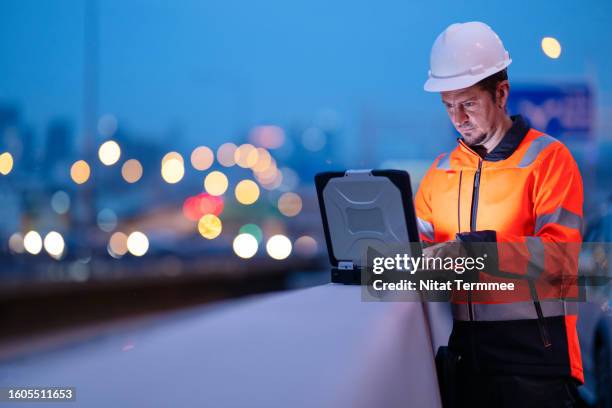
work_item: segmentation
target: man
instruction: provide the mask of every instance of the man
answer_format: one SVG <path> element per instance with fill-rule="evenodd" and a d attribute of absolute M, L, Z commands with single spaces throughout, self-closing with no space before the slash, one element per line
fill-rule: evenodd
<path fill-rule="evenodd" d="M 581 241 L 583 190 L 579 170 L 569 151 L 561 142 L 530 127 L 521 116 L 509 117 L 505 110 L 510 88 L 506 71 L 511 60 L 500 39 L 487 25 L 479 22 L 451 25 L 436 38 L 431 52 L 429 77 L 424 87 L 428 92 L 439 92 L 450 119 L 461 136 L 455 149 L 438 157 L 425 175 L 415 198 L 420 233 L 423 241 L 432 245 L 425 250 L 425 256 L 456 256 L 467 249 L 469 255 L 489 255 L 487 269 L 477 275 L 479 282 L 513 282 L 516 288 L 510 292 L 455 291 L 452 296 L 453 328 L 448 348 L 458 356 L 457 405 L 473 407 L 558 407 L 573 406 L 577 400 L 576 385 L 584 381 L 576 325 L 576 304 L 568 301 L 567 277 L 575 278 L 577 267 L 577 246 Z M 485 243 L 478 252 L 471 243 Z"/>

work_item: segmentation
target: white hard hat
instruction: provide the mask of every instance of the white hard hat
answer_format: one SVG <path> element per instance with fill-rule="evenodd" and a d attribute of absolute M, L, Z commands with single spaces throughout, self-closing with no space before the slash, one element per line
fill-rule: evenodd
<path fill-rule="evenodd" d="M 489 26 L 481 22 L 469 22 L 452 24 L 438 36 L 431 49 L 429 77 L 424 86 L 425 90 L 430 92 L 451 91 L 466 88 L 477 83 L 481 80 L 504 69 L 512 62 L 499 37 Z"/>

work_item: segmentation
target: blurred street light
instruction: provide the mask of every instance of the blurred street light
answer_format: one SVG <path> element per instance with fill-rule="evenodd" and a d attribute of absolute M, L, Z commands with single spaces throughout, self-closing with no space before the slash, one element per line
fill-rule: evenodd
<path fill-rule="evenodd" d="M 58 259 L 62 256 L 65 248 L 65 243 L 62 235 L 55 231 L 51 231 L 45 236 L 44 241 L 44 248 L 53 258 Z"/>
<path fill-rule="evenodd" d="M 126 182 L 131 183 L 136 183 L 142 176 L 143 172 L 143 168 L 141 164 L 138 160 L 134 159 L 129 159 L 123 164 L 121 172 L 123 177 Z"/>
<path fill-rule="evenodd" d="M 120 147 L 117 142 L 113 141 L 114 140 L 110 140 L 103 143 L 100 147 L 98 151 L 98 155 L 100 160 L 104 165 L 109 166 L 115 164 L 119 160 L 121 153 Z"/>
<path fill-rule="evenodd" d="M 35 231 L 29 231 L 24 237 L 23 245 L 28 253 L 35 255 L 39 254 L 42 249 L 43 244 L 42 239 L 39 233 Z"/>
<path fill-rule="evenodd" d="M 218 217 L 213 214 L 206 214 L 199 220 L 198 225 L 198 231 L 204 238 L 209 239 L 213 239 L 220 235 L 222 231 L 222 222 Z"/>
<path fill-rule="evenodd" d="M 235 144 L 231 143 L 225 143 L 220 146 L 217 151 L 217 159 L 220 164 L 225 167 L 230 167 L 236 164 L 234 156 L 235 152 L 237 148 Z"/>
<path fill-rule="evenodd" d="M 211 167 L 214 161 L 214 154 L 211 149 L 205 146 L 200 146 L 193 150 L 191 157 L 191 163 L 193 167 L 197 170 L 204 171 Z"/>
<path fill-rule="evenodd" d="M 215 196 L 219 196 L 225 193 L 228 187 L 228 180 L 227 176 L 223 173 L 219 171 L 213 171 L 206 176 L 204 183 L 204 187 L 208 194 Z"/>
<path fill-rule="evenodd" d="M 261 146 L 270 149 L 275 149 L 281 147 L 285 142 L 285 134 L 282 128 L 275 126 L 257 126 L 250 131 L 249 139 L 253 144 Z"/>
<path fill-rule="evenodd" d="M 233 242 L 233 249 L 236 254 L 240 257 L 246 259 L 253 257 L 256 253 L 258 249 L 258 244 L 257 239 L 253 236 L 247 233 L 242 233 L 235 238 Z"/>
<path fill-rule="evenodd" d="M 249 144 L 243 144 L 236 149 L 234 153 L 234 160 L 239 167 L 246 168 L 252 168 L 257 164 L 258 160 L 258 151 L 253 145 Z"/>
<path fill-rule="evenodd" d="M 98 212 L 97 218 L 97 222 L 98 226 L 101 230 L 106 232 L 110 232 L 116 228 L 117 224 L 117 217 L 114 211 L 110 209 L 106 208 Z"/>
<path fill-rule="evenodd" d="M 51 199 L 51 206 L 54 211 L 59 214 L 64 214 L 69 211 L 71 202 L 70 197 L 65 191 L 60 190 L 54 193 Z"/>
<path fill-rule="evenodd" d="M 281 260 L 286 259 L 291 253 L 292 249 L 292 245 L 290 240 L 286 236 L 278 234 L 273 236 L 267 241 L 266 248 L 267 252 L 272 259 Z"/>
<path fill-rule="evenodd" d="M 17 233 L 12 234 L 9 239 L 9 248 L 12 252 L 20 254 L 24 252 L 25 250 L 24 245 L 24 241 L 23 237 L 20 233 L 16 232 Z"/>
<path fill-rule="evenodd" d="M 0 155 L 0 174 L 4 175 L 8 175 L 11 171 L 13 167 L 14 163 L 14 161 L 12 156 L 9 152 L 5 152 L 1 154 Z"/>
<path fill-rule="evenodd" d="M 543 51 L 545 55 L 552 59 L 556 59 L 560 57 L 562 49 L 560 42 L 556 38 L 552 37 L 544 37 L 541 41 L 541 46 Z"/>
<path fill-rule="evenodd" d="M 260 193 L 259 187 L 254 181 L 250 180 L 242 180 L 236 185 L 235 190 L 235 195 L 238 202 L 245 205 L 249 205 L 255 203 L 259 197 Z"/>
<path fill-rule="evenodd" d="M 114 232 L 111 236 L 108 247 L 110 254 L 115 257 L 120 257 L 126 254 L 128 250 L 127 243 L 128 238 L 126 234 L 122 232 Z"/>
<path fill-rule="evenodd" d="M 135 256 L 143 256 L 147 251 L 149 247 L 149 243 L 148 239 L 144 233 L 138 231 L 134 231 L 128 236 L 127 241 L 127 248 L 130 253 Z"/>
<path fill-rule="evenodd" d="M 81 184 L 85 183 L 89 179 L 91 172 L 90 167 L 87 162 L 83 160 L 79 160 L 72 165 L 70 172 L 72 180 L 77 184 Z"/>
<path fill-rule="evenodd" d="M 310 257 L 316 255 L 318 250 L 318 245 L 315 239 L 310 236 L 305 235 L 300 237 L 295 241 L 294 246 L 295 252 L 303 256 Z"/>
<path fill-rule="evenodd" d="M 167 183 L 172 184 L 178 183 L 183 177 L 185 172 L 184 167 L 184 163 L 183 159 L 181 155 L 175 152 L 169 152 L 162 160 L 162 166 L 161 171 L 162 177 Z"/>
<path fill-rule="evenodd" d="M 284 215 L 288 217 L 293 217 L 299 214 L 302 208 L 302 202 L 301 198 L 297 193 L 288 192 L 281 195 L 278 201 L 278 208 L 280 212 Z"/>

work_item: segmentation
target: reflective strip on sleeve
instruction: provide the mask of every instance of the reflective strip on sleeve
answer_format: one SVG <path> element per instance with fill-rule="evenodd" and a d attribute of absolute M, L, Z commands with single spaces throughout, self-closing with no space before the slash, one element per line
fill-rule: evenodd
<path fill-rule="evenodd" d="M 543 150 L 551 144 L 557 141 L 556 139 L 547 135 L 543 135 L 533 140 L 518 166 L 519 168 L 523 168 L 528 166 L 532 164 Z"/>
<path fill-rule="evenodd" d="M 566 227 L 576 229 L 582 233 L 583 223 L 582 217 L 572 212 L 561 207 L 560 207 L 551 213 L 539 215 L 536 219 L 535 231 L 536 235 L 546 224 L 557 224 Z"/>
<path fill-rule="evenodd" d="M 438 162 L 437 167 L 439 169 L 447 170 L 450 170 L 450 153 L 446 153 Z"/>
<path fill-rule="evenodd" d="M 545 255 L 544 244 L 539 237 L 527 237 L 527 247 L 530 254 L 530 257 L 527 268 L 527 276 L 534 279 L 538 279 L 544 269 Z"/>
<path fill-rule="evenodd" d="M 494 304 L 472 303 L 473 321 L 501 321 L 516 320 L 537 319 L 538 317 L 533 300 L 522 302 Z M 553 301 L 542 301 L 540 303 L 544 317 L 575 315 L 578 311 L 578 306 L 575 302 Z M 452 303 L 452 312 L 454 320 L 466 321 L 470 320 L 468 308 L 468 304 L 462 304 Z"/>
<path fill-rule="evenodd" d="M 425 236 L 428 239 L 432 241 L 434 240 L 434 232 L 433 225 L 430 223 L 418 217 L 417 216 L 417 221 L 419 232 Z"/>

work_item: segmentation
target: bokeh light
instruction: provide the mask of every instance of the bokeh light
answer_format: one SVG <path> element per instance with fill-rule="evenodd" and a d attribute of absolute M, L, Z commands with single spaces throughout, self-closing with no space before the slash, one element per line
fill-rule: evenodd
<path fill-rule="evenodd" d="M 275 218 L 270 217 L 263 220 L 261 224 L 262 232 L 263 230 L 263 235 L 268 237 L 279 234 L 285 235 L 286 231 L 286 223 L 278 218 L 274 217 Z"/>
<path fill-rule="evenodd" d="M 127 248 L 130 253 L 135 256 L 143 256 L 147 251 L 149 247 L 149 242 L 147 236 L 143 233 L 138 231 L 134 231 L 128 236 L 127 241 Z"/>
<path fill-rule="evenodd" d="M 109 252 L 112 256 L 116 257 L 120 257 L 126 254 L 128 250 L 127 241 L 128 237 L 125 233 L 121 232 L 114 232 L 111 236 L 108 247 Z"/>
<path fill-rule="evenodd" d="M 199 221 L 205 214 L 213 214 L 219 216 L 222 212 L 224 208 L 224 202 L 221 196 L 212 196 L 206 193 L 202 193 L 196 196 L 188 197 L 183 204 L 183 215 L 188 219 L 192 221 Z"/>
<path fill-rule="evenodd" d="M 70 197 L 65 191 L 59 190 L 52 195 L 51 200 L 51 206 L 54 211 L 59 214 L 64 214 L 69 211 L 71 202 Z"/>
<path fill-rule="evenodd" d="M 233 249 L 236 254 L 240 257 L 246 259 L 253 257 L 256 253 L 258 249 L 258 243 L 257 239 L 253 236 L 247 233 L 242 233 L 235 238 L 233 242 Z"/>
<path fill-rule="evenodd" d="M 287 167 L 282 167 L 284 168 L 279 169 L 282 174 L 282 181 L 279 187 L 280 191 L 289 191 L 294 190 L 298 187 L 299 183 L 299 177 L 297 173 L 292 169 Z"/>
<path fill-rule="evenodd" d="M 303 132 L 301 140 L 303 145 L 306 150 L 313 152 L 317 152 L 321 150 L 325 147 L 326 141 L 326 136 L 324 132 L 320 129 L 315 127 L 310 127 Z"/>
<path fill-rule="evenodd" d="M 291 192 L 288 192 L 281 195 L 278 201 L 278 208 L 280 212 L 284 215 L 288 217 L 293 217 L 299 214 L 302 208 L 302 201 L 299 195 Z"/>
<path fill-rule="evenodd" d="M 185 172 L 183 159 L 178 153 L 172 152 L 166 155 L 162 160 L 162 164 L 161 173 L 162 177 L 167 183 L 172 184 L 178 183 L 183 177 Z M 173 153 L 177 154 L 169 158 L 167 157 Z"/>
<path fill-rule="evenodd" d="M 265 169 L 258 171 L 254 171 L 254 174 L 258 181 L 263 182 L 263 183 L 272 181 L 276 177 L 278 170 L 275 161 L 272 159 Z"/>
<path fill-rule="evenodd" d="M 269 152 L 265 148 L 259 147 L 257 149 L 257 162 L 252 168 L 253 171 L 258 172 L 262 172 L 266 170 L 272 163 L 272 158 Z"/>
<path fill-rule="evenodd" d="M 278 260 L 282 260 L 287 258 L 291 253 L 292 249 L 292 245 L 290 240 L 285 236 L 280 234 L 270 237 L 266 244 L 266 248 L 268 255 L 274 259 Z"/>
<path fill-rule="evenodd" d="M 224 143 L 218 148 L 217 153 L 217 159 L 220 164 L 225 167 L 230 167 L 236 165 L 234 155 L 237 148 L 235 144 L 231 143 Z"/>
<path fill-rule="evenodd" d="M 55 231 L 51 231 L 44 237 L 44 247 L 47 252 L 53 257 L 57 259 L 61 257 L 64 251 L 65 247 L 65 243 L 62 235 Z"/>
<path fill-rule="evenodd" d="M 244 224 L 239 230 L 239 234 L 248 234 L 252 235 L 256 239 L 258 243 L 262 243 L 261 242 L 263 238 L 263 233 L 260 227 L 255 224 Z"/>
<path fill-rule="evenodd" d="M 543 51 L 545 55 L 552 59 L 556 59 L 560 57 L 562 49 L 560 42 L 556 38 L 552 37 L 544 37 L 541 41 L 541 46 Z"/>
<path fill-rule="evenodd" d="M 259 197 L 260 193 L 259 187 L 254 181 L 250 180 L 241 180 L 236 186 L 235 191 L 235 195 L 238 202 L 245 205 L 249 205 L 255 203 Z"/>
<path fill-rule="evenodd" d="M 265 170 L 261 171 L 254 172 L 255 177 L 262 187 L 268 190 L 272 190 L 277 188 L 281 185 L 283 178 L 283 173 L 277 168 L 276 163 L 273 158 L 270 163 Z"/>
<path fill-rule="evenodd" d="M 98 155 L 101 162 L 105 165 L 109 166 L 115 164 L 119 160 L 121 153 L 120 147 L 116 141 L 110 140 L 103 143 L 100 147 L 98 151 Z"/>
<path fill-rule="evenodd" d="M 191 163 L 193 167 L 197 170 L 204 171 L 211 167 L 214 161 L 214 155 L 213 151 L 209 148 L 205 146 L 199 146 L 192 151 L 191 158 Z"/>
<path fill-rule="evenodd" d="M 0 174 L 4 175 L 8 175 L 11 171 L 13 167 L 14 163 L 14 161 L 12 156 L 9 152 L 5 152 L 1 154 L 0 155 Z"/>
<path fill-rule="evenodd" d="M 222 222 L 218 217 L 213 214 L 206 214 L 199 220 L 198 225 L 198 231 L 204 238 L 209 239 L 213 239 L 220 235 L 222 231 Z"/>
<path fill-rule="evenodd" d="M 85 183 L 89 179 L 91 172 L 90 167 L 87 162 L 83 160 L 79 160 L 72 165 L 70 172 L 71 177 L 73 181 L 77 184 L 81 184 Z"/>
<path fill-rule="evenodd" d="M 215 196 L 221 195 L 225 193 L 228 187 L 228 180 L 227 176 L 223 173 L 219 171 L 213 171 L 206 176 L 204 183 L 204 187 L 208 194 Z"/>
<path fill-rule="evenodd" d="M 112 137 L 117 129 L 117 120 L 115 116 L 111 114 L 106 114 L 101 116 L 98 122 L 98 131 L 102 136 L 107 137 Z"/>
<path fill-rule="evenodd" d="M 117 225 L 117 217 L 114 211 L 110 209 L 106 208 L 98 212 L 97 219 L 97 225 L 102 231 L 109 232 L 115 229 Z"/>
<path fill-rule="evenodd" d="M 317 241 L 313 237 L 306 235 L 300 237 L 295 241 L 294 245 L 294 249 L 296 253 L 305 257 L 311 257 L 317 254 L 318 250 L 318 246 Z"/>
<path fill-rule="evenodd" d="M 16 232 L 10 236 L 8 243 L 9 244 L 9 248 L 12 252 L 20 254 L 24 252 L 25 250 L 23 239 L 23 237 L 20 233 Z"/>
<path fill-rule="evenodd" d="M 234 153 L 234 160 L 239 167 L 246 168 L 252 168 L 257 164 L 258 160 L 258 151 L 253 145 L 249 144 L 243 144 L 236 149 Z"/>
<path fill-rule="evenodd" d="M 135 183 L 141 179 L 143 172 L 143 168 L 141 164 L 138 160 L 134 159 L 128 159 L 123 165 L 121 170 L 122 176 L 126 182 L 131 183 Z"/>
<path fill-rule="evenodd" d="M 182 164 L 184 165 L 184 161 L 183 156 L 179 153 L 175 151 L 171 151 L 164 155 L 162 159 L 162 166 L 168 161 L 172 159 L 174 159 L 178 161 Z"/>
<path fill-rule="evenodd" d="M 42 249 L 43 245 L 42 239 L 39 233 L 35 231 L 29 231 L 24 237 L 23 243 L 25 250 L 31 254 L 35 255 L 39 254 Z"/>
<path fill-rule="evenodd" d="M 284 144 L 285 140 L 285 134 L 282 128 L 275 126 L 259 126 L 252 129 L 249 136 L 249 140 L 254 144 L 260 146 L 270 149 L 274 149 L 278 148 Z"/>

